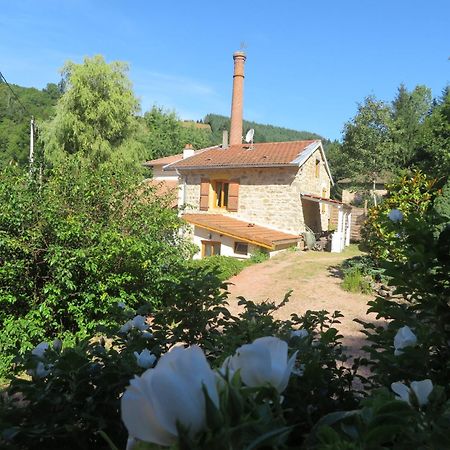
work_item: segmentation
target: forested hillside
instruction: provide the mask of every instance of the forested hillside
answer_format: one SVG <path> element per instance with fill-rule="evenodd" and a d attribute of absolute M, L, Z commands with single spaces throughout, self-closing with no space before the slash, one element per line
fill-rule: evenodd
<path fill-rule="evenodd" d="M 198 149 L 222 143 L 222 131 L 230 127 L 230 118 L 215 114 L 207 114 L 203 120 L 203 127 L 195 123 L 181 121 L 175 112 L 156 106 L 141 116 L 135 116 L 127 129 L 126 142 L 127 147 L 133 146 L 135 156 L 139 155 L 147 160 L 179 153 L 186 144 L 191 144 Z M 42 90 L 11 85 L 20 103 L 5 83 L 0 83 L 0 168 L 14 161 L 21 166 L 27 165 L 29 148 L 29 136 L 30 118 L 34 115 L 38 127 L 44 132 L 47 122 L 54 117 L 56 103 L 67 87 L 63 82 L 59 85 L 49 84 Z M 254 142 L 270 142 L 312 139 L 323 139 L 320 135 L 311 132 L 294 130 L 270 125 L 261 124 L 244 120 L 244 133 L 251 128 L 255 129 Z M 37 153 L 46 145 L 46 157 L 51 157 L 55 150 L 61 143 L 55 142 L 45 142 L 41 141 L 37 143 Z M 59 118 L 57 123 L 63 119 Z"/>
<path fill-rule="evenodd" d="M 271 125 L 262 124 L 244 120 L 244 134 L 251 128 L 255 130 L 254 138 L 254 142 L 277 142 L 299 140 L 320 139 L 324 139 L 323 137 L 315 133 L 304 131 L 299 131 Z M 213 114 L 207 114 L 204 119 L 204 123 L 210 125 L 212 131 L 213 141 L 217 143 L 221 142 L 223 129 L 230 130 L 230 118 L 225 116 Z"/>
<path fill-rule="evenodd" d="M 0 81 L 0 166 L 13 162 L 18 162 L 21 166 L 27 163 L 29 144 L 29 132 L 31 115 L 35 117 L 38 123 L 48 119 L 52 116 L 56 103 L 61 94 L 61 90 L 59 86 L 52 83 L 42 90 L 34 88 L 28 88 L 15 85 L 10 85 L 14 92 L 20 100 L 20 103 L 5 83 Z"/>

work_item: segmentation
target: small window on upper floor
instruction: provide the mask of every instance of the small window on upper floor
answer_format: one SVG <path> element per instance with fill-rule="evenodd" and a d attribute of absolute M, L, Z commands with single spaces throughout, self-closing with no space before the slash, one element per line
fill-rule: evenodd
<path fill-rule="evenodd" d="M 229 181 L 214 181 L 213 185 L 214 195 L 214 207 L 218 208 L 222 208 L 226 209 L 228 207 L 229 185 Z"/>
<path fill-rule="evenodd" d="M 316 159 L 315 168 L 315 177 L 318 178 L 319 178 L 320 172 L 320 160 L 318 159 Z"/>

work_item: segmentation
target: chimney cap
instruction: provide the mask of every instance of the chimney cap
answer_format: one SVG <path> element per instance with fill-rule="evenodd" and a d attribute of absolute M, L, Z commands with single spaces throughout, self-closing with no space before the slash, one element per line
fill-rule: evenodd
<path fill-rule="evenodd" d="M 245 59 L 246 57 L 246 55 L 244 51 L 237 51 L 233 53 L 233 58 L 241 57 Z"/>

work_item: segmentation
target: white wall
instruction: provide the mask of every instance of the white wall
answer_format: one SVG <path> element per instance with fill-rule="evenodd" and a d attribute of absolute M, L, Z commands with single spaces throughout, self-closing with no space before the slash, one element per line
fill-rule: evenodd
<path fill-rule="evenodd" d="M 211 232 L 203 228 L 195 226 L 194 228 L 193 241 L 198 247 L 199 251 L 194 255 L 193 259 L 201 259 L 201 255 L 202 241 L 210 241 L 221 242 L 221 255 L 226 256 L 236 257 L 242 259 L 246 259 L 250 258 L 251 254 L 255 252 L 259 247 L 252 244 L 248 244 L 248 254 L 246 255 L 234 254 L 234 246 L 235 242 L 243 242 L 236 239 L 226 236 L 218 234 L 220 233 Z"/>

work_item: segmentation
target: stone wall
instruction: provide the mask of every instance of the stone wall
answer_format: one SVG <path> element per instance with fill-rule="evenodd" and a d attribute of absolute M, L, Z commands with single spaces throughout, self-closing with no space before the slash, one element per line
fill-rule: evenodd
<path fill-rule="evenodd" d="M 233 212 L 212 208 L 213 191 L 210 187 L 210 207 L 207 213 L 226 214 L 242 220 L 286 232 L 298 234 L 304 231 L 303 202 L 299 193 L 304 192 L 329 197 L 330 189 L 330 183 L 319 149 L 305 163 L 301 168 L 288 166 L 281 168 L 251 168 L 222 170 L 188 171 L 184 173 L 186 184 L 184 198 L 187 212 L 199 212 L 200 188 L 201 179 L 206 178 L 212 180 L 226 180 L 239 179 L 239 191 L 238 212 Z M 328 228 L 329 208 L 327 205 L 324 210 L 319 208 L 318 224 L 324 229 Z M 316 178 L 316 160 L 320 160 L 320 167 L 319 176 Z"/>
<path fill-rule="evenodd" d="M 320 151 L 316 150 L 300 169 L 295 182 L 297 184 L 299 192 L 312 194 L 327 198 L 330 198 L 330 191 L 331 183 Z M 308 211 L 308 217 L 305 217 L 307 223 L 316 224 L 315 227 L 310 227 L 315 231 L 328 230 L 328 227 L 331 210 L 330 206 L 317 204 L 306 206 L 306 203 L 313 203 L 308 200 L 302 200 L 306 214 Z M 319 161 L 319 173 L 316 177 L 316 161 Z"/>

